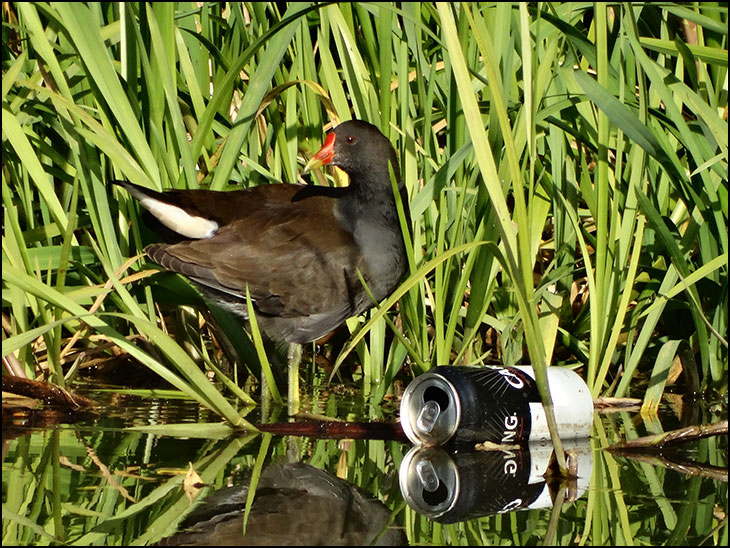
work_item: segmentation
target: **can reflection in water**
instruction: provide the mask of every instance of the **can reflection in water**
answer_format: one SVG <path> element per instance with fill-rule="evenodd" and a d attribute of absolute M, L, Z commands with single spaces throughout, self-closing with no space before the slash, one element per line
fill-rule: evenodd
<path fill-rule="evenodd" d="M 405 433 L 413 444 L 440 445 L 451 441 L 456 442 L 478 443 L 486 441 L 502 444 L 511 444 L 545 440 L 550 437 L 545 413 L 538 393 L 532 367 L 440 366 L 416 378 L 407 388 L 401 401 L 400 418 Z M 593 401 L 587 386 L 578 374 L 570 370 L 557 367 L 547 367 L 548 381 L 560 437 L 567 439 L 587 438 L 590 434 L 593 418 Z"/>
<path fill-rule="evenodd" d="M 553 449 L 549 442 L 534 442 L 515 448 L 483 452 L 475 451 L 448 453 L 440 447 L 413 447 L 403 459 L 399 472 L 399 480 L 402 493 L 410 507 L 433 520 L 445 523 L 464 521 L 492 514 L 505 513 L 521 509 L 550 508 L 553 499 L 550 489 L 543 476 L 547 470 Z M 572 494 L 565 499 L 571 501 L 580 497 L 588 488 L 592 471 L 592 453 L 588 439 L 568 441 L 565 448 L 574 452 L 577 458 L 577 478 L 574 485 L 562 485 L 558 488 L 570 490 Z"/>

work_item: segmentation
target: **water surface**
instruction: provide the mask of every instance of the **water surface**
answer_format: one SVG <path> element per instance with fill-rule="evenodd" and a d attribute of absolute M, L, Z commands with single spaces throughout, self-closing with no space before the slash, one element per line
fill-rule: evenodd
<path fill-rule="evenodd" d="M 3 545 L 69 544 L 87 545 L 208 544 L 364 544 L 527 545 L 542 544 L 627 545 L 727 545 L 727 436 L 716 436 L 683 444 L 677 450 L 627 456 L 605 450 L 616 442 L 691 424 L 706 424 L 720 420 L 712 403 L 672 401 L 653 419 L 642 418 L 636 410 L 596 414 L 591 438 L 577 445 L 579 479 L 551 486 L 542 476 L 551 451 L 446 452 L 430 461 L 445 466 L 456 480 L 412 493 L 401 477 L 419 464 L 410 443 L 396 439 L 328 439 L 319 437 L 244 433 L 231 436 L 215 428 L 216 417 L 193 402 L 161 392 L 159 397 L 142 397 L 93 386 L 82 392 L 101 403 L 92 413 L 46 425 L 38 412 L 18 411 L 3 427 Z M 345 389 L 323 392 L 316 401 L 303 401 L 303 410 L 339 420 L 396 422 L 397 404 L 373 409 Z M 287 422 L 285 411 L 265 407 L 268 417 L 262 420 L 260 408 L 247 417 L 254 422 Z M 201 436 L 200 428 L 183 429 L 203 423 L 212 424 Z M 526 471 L 520 478 L 505 473 L 521 467 Z"/>

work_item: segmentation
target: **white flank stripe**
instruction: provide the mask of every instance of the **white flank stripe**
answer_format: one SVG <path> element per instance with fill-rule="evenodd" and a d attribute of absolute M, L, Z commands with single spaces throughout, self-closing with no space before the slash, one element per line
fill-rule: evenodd
<path fill-rule="evenodd" d="M 213 236 L 219 227 L 218 223 L 212 220 L 198 216 L 191 215 L 180 207 L 169 204 L 142 194 L 139 192 L 133 192 L 139 200 L 141 205 L 146 209 L 168 228 L 185 237 L 195 239 L 200 239 L 209 238 Z"/>

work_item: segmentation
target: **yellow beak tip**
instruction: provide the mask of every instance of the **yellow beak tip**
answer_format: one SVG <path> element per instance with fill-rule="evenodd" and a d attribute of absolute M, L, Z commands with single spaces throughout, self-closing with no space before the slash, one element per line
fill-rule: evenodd
<path fill-rule="evenodd" d="M 312 157 L 305 166 L 303 172 L 305 174 L 312 170 L 313 170 L 322 166 L 323 165 L 322 161 L 315 157 Z"/>

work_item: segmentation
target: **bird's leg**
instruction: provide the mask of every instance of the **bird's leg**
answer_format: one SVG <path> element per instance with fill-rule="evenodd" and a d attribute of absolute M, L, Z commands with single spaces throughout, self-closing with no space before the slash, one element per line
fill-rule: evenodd
<path fill-rule="evenodd" d="M 299 382 L 299 369 L 302 353 L 302 345 L 298 343 L 289 343 L 287 353 L 288 389 L 288 412 L 290 416 L 298 414 L 300 405 Z"/>

